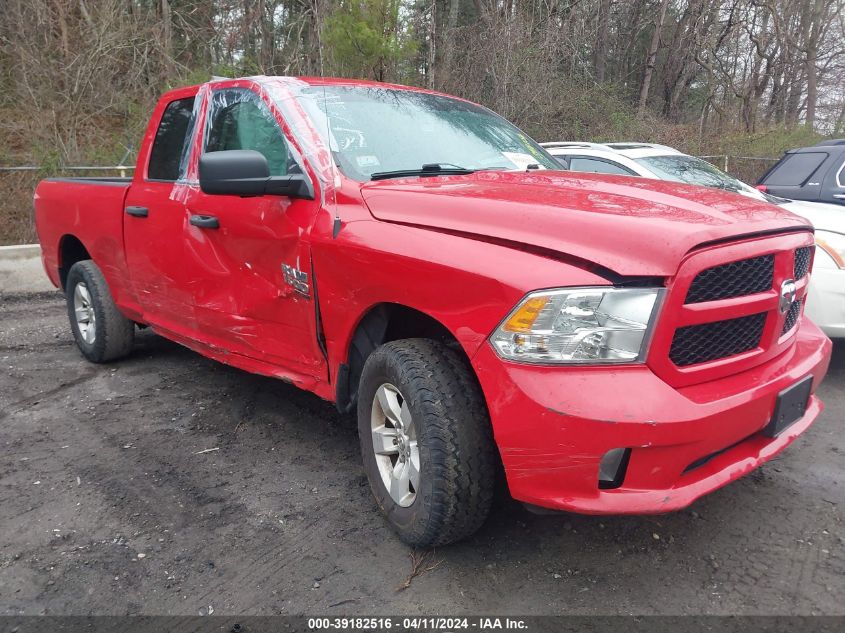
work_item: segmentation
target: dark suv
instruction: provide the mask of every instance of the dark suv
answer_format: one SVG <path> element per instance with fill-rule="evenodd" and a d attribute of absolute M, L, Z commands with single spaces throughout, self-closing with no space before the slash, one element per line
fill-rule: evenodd
<path fill-rule="evenodd" d="M 790 199 L 845 205 L 845 139 L 823 141 L 813 146 L 789 151 L 758 181 L 758 188 L 768 193 Z"/>

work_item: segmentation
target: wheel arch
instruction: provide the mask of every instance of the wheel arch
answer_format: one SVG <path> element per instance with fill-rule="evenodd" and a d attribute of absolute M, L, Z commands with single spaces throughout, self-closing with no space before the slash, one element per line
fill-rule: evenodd
<path fill-rule="evenodd" d="M 467 365 L 474 374 L 465 351 L 453 333 L 439 320 L 424 312 L 403 304 L 385 302 L 371 306 L 359 319 L 351 334 L 346 350 L 345 361 L 339 365 L 336 382 L 336 406 L 341 412 L 346 413 L 353 411 L 357 401 L 357 393 L 363 367 L 370 354 L 380 345 L 392 341 L 410 338 L 426 338 L 439 341 L 454 349 L 467 360 Z"/>
<path fill-rule="evenodd" d="M 60 238 L 58 248 L 58 272 L 61 290 L 65 290 L 68 273 L 70 269 L 75 263 L 92 258 L 88 250 L 79 238 L 71 234 L 65 234 Z"/>

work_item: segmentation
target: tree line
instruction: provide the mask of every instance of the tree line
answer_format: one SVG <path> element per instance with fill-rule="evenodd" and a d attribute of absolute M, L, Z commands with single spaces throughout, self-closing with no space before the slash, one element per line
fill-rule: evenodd
<path fill-rule="evenodd" d="M 791 130 L 834 135 L 845 133 L 845 0 L 5 0 L 0 20 L 1 151 L 7 161 L 16 157 L 48 163 L 114 160 L 135 148 L 151 105 L 163 89 L 220 76 L 263 74 L 348 76 L 423 86 L 455 94 L 491 107 L 542 140 L 666 140 L 682 146 L 735 134 L 760 135 L 776 130 L 788 137 Z"/>

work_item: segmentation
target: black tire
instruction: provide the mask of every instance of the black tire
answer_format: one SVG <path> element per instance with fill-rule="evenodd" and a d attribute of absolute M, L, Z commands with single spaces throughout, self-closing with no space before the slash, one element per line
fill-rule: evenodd
<path fill-rule="evenodd" d="M 377 504 L 401 539 L 413 547 L 429 547 L 453 543 L 469 536 L 479 529 L 488 516 L 496 485 L 496 452 L 486 405 L 479 386 L 471 370 L 458 354 L 444 345 L 428 339 L 408 339 L 388 343 L 377 348 L 366 361 L 359 386 L 358 409 L 358 427 L 364 467 Z M 419 487 L 411 504 L 405 507 L 394 501 L 381 475 L 373 446 L 371 419 L 377 390 L 386 383 L 398 389 L 412 416 L 419 453 Z"/>
<path fill-rule="evenodd" d="M 90 361 L 96 363 L 103 363 L 124 357 L 131 352 L 134 340 L 134 322 L 128 319 L 120 312 L 115 304 L 105 279 L 97 265 L 91 259 L 75 263 L 69 270 L 66 283 L 66 296 L 69 318 L 73 335 L 82 354 Z M 90 297 L 90 304 L 94 314 L 94 336 L 92 341 L 86 341 L 76 317 L 74 306 L 74 295 L 79 284 L 83 284 Z"/>

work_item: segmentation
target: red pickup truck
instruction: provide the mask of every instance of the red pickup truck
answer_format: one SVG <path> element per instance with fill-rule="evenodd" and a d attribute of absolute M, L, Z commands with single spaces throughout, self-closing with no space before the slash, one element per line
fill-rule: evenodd
<path fill-rule="evenodd" d="M 363 463 L 377 503 L 404 542 L 418 546 L 445 545 L 475 532 L 488 515 L 498 473 L 504 472 L 511 496 L 534 507 L 596 514 L 659 513 L 677 509 L 745 474 L 785 448 L 817 418 L 823 405 L 813 393 L 826 372 L 832 344 L 802 313 L 814 253 L 812 228 L 806 221 L 767 204 L 724 191 L 644 179 L 559 172 L 554 159 L 518 129 L 483 107 L 429 91 L 351 80 L 260 77 L 212 82 L 166 93 L 152 114 L 132 179 L 47 179 L 35 191 L 36 220 L 47 275 L 66 292 L 71 327 L 82 354 L 93 362 L 113 361 L 131 352 L 135 327 L 141 325 L 218 361 L 294 383 L 357 415 Z"/>

